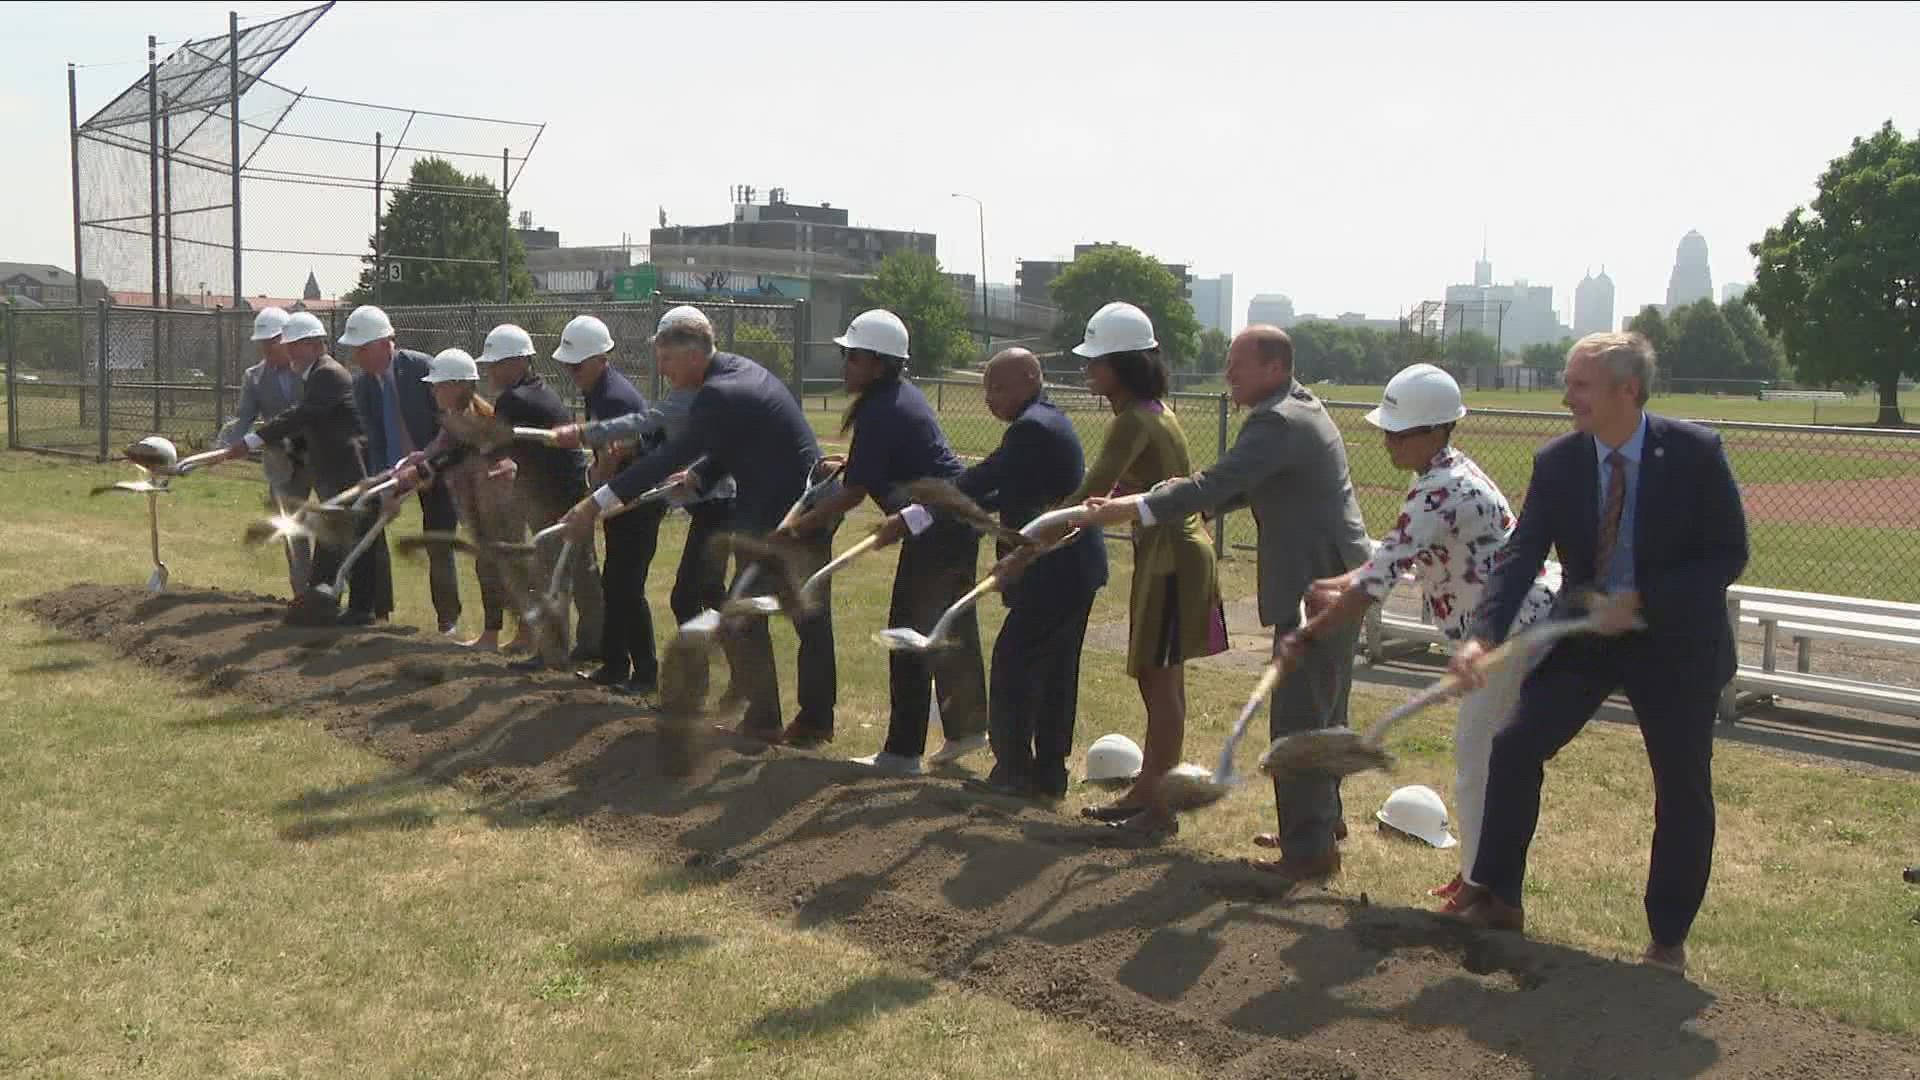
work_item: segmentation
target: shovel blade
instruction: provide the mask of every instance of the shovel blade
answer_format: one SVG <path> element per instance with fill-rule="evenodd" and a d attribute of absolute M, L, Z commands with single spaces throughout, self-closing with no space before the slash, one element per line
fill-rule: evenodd
<path fill-rule="evenodd" d="M 717 632 L 721 623 L 721 613 L 714 609 L 706 609 L 682 625 L 680 631 L 687 634 L 709 636 Z"/>
<path fill-rule="evenodd" d="M 147 582 L 147 591 L 151 593 L 160 593 L 166 589 L 169 578 L 168 568 L 163 564 L 158 564 L 154 568 Z"/>
<path fill-rule="evenodd" d="M 1201 809 L 1220 801 L 1231 789 L 1230 784 L 1217 779 L 1209 770 L 1193 764 L 1182 764 L 1167 772 L 1160 781 L 1157 793 L 1171 811 L 1186 812 Z"/>
<path fill-rule="evenodd" d="M 920 652 L 929 651 L 933 646 L 933 641 L 920 632 L 909 628 L 889 628 L 877 632 L 874 636 L 877 641 L 891 651 Z"/>

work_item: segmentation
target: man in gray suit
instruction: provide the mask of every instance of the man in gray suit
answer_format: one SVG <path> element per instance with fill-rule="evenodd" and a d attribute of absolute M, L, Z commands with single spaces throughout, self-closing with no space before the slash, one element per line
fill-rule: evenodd
<path fill-rule="evenodd" d="M 1298 625 L 1301 599 L 1314 580 L 1346 573 L 1367 561 L 1370 545 L 1350 479 L 1342 436 L 1319 400 L 1294 379 L 1292 342 L 1281 329 L 1257 324 L 1244 330 L 1231 343 L 1225 375 L 1233 401 L 1250 411 L 1235 445 L 1215 464 L 1191 477 L 1169 480 L 1143 496 L 1090 501 L 1097 524 L 1150 523 L 1248 506 L 1258 526 L 1258 605 L 1261 625 L 1273 627 L 1276 642 Z M 1274 780 L 1281 832 L 1255 841 L 1281 850 L 1281 859 L 1256 861 L 1255 865 L 1295 881 L 1328 877 L 1340 869 L 1335 837 L 1341 814 L 1338 777 L 1323 774 Z M 1315 729 L 1345 726 L 1358 622 L 1313 640 L 1275 695 L 1269 729 L 1273 737 Z"/>
<path fill-rule="evenodd" d="M 242 443 L 257 421 L 269 420 L 293 407 L 299 400 L 303 379 L 293 368 L 281 333 L 289 315 L 277 307 L 265 307 L 256 315 L 251 336 L 262 360 L 244 371 L 236 417 L 223 429 L 220 440 L 230 447 Z M 291 509 L 306 502 L 313 486 L 304 461 L 297 461 L 279 444 L 269 444 L 261 451 L 269 502 L 277 509 Z M 296 596 L 308 586 L 312 555 L 311 542 L 300 537 L 286 544 L 290 583 Z"/>

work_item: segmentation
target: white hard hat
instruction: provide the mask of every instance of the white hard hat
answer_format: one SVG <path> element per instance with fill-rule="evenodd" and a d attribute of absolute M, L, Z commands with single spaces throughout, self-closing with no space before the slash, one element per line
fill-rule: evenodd
<path fill-rule="evenodd" d="M 1072 350 L 1075 355 L 1090 359 L 1118 352 L 1150 350 L 1159 347 L 1151 320 L 1140 308 L 1126 302 L 1116 301 L 1103 306 L 1088 321 L 1083 342 Z"/>
<path fill-rule="evenodd" d="M 1434 847 L 1444 849 L 1456 846 L 1457 841 L 1449 831 L 1447 810 L 1440 796 L 1431 788 L 1421 785 L 1401 787 L 1390 794 L 1376 816 L 1379 821 L 1396 830 L 1421 840 Z"/>
<path fill-rule="evenodd" d="M 509 359 L 532 356 L 535 352 L 531 337 L 525 329 L 513 324 L 500 324 L 489 332 L 485 340 L 482 354 L 476 359 L 480 363 L 491 363 Z"/>
<path fill-rule="evenodd" d="M 349 316 L 344 334 L 337 340 L 341 346 L 355 347 L 394 336 L 394 330 L 386 313 L 376 306 L 364 305 L 354 309 Z"/>
<path fill-rule="evenodd" d="M 1085 761 L 1086 780 L 1095 782 L 1134 779 L 1142 769 L 1143 751 L 1132 739 L 1122 734 L 1115 733 L 1100 737 L 1086 750 Z"/>
<path fill-rule="evenodd" d="M 656 338 L 676 326 L 694 326 L 703 328 L 712 334 L 711 322 L 705 314 L 696 307 L 689 305 L 680 305 L 669 310 L 662 315 L 656 327 Z"/>
<path fill-rule="evenodd" d="M 834 339 L 835 343 L 843 348 L 864 350 L 903 360 L 909 359 L 909 335 L 905 324 L 893 313 L 884 309 L 872 309 L 859 314 L 852 320 L 844 334 Z"/>
<path fill-rule="evenodd" d="M 590 315 L 580 315 L 572 319 L 562 331 L 560 347 L 553 354 L 554 361 L 567 365 L 576 365 L 588 359 L 609 353 L 614 348 L 614 341 L 605 323 L 598 318 Z"/>
<path fill-rule="evenodd" d="M 177 463 L 178 455 L 174 442 L 164 437 L 155 435 L 145 437 L 127 447 L 125 455 L 129 460 L 148 468 L 171 468 Z"/>
<path fill-rule="evenodd" d="M 1366 414 L 1365 420 L 1388 433 L 1455 422 L 1467 414 L 1458 384 L 1449 373 L 1431 364 L 1421 363 L 1403 369 L 1391 378 L 1384 390 L 1381 405 Z"/>
<path fill-rule="evenodd" d="M 289 343 L 326 336 L 327 330 L 317 317 L 308 312 L 295 312 L 288 316 L 280 335 L 283 343 Z"/>
<path fill-rule="evenodd" d="M 258 342 L 271 340 L 281 336 L 282 331 L 289 318 L 288 313 L 277 307 L 268 306 L 258 312 L 254 321 L 251 340 Z"/>
<path fill-rule="evenodd" d="M 459 348 L 450 348 L 440 352 L 431 359 L 428 373 L 421 381 L 432 384 L 457 381 L 475 382 L 479 377 L 477 364 L 470 354 Z"/>

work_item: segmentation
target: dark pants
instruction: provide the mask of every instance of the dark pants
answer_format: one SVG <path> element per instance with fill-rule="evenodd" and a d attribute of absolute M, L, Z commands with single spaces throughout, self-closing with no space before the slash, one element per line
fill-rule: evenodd
<path fill-rule="evenodd" d="M 793 723 L 821 735 L 832 735 L 837 697 L 837 663 L 833 640 L 831 578 L 816 590 L 814 614 L 794 624 L 798 639 L 797 678 L 798 712 Z M 744 726 L 759 731 L 780 730 L 782 722 L 777 673 L 767 618 L 748 619 L 742 632 L 728 635 L 724 642 L 731 675 L 728 697 L 744 699 L 747 704 Z M 803 573 L 811 573 L 831 559 L 832 532 L 806 541 Z M 749 595 L 767 592 L 750 586 L 744 592 Z"/>
<path fill-rule="evenodd" d="M 373 542 L 369 549 L 355 562 L 349 573 L 349 611 L 356 614 L 385 615 L 392 610 L 391 585 L 387 546 L 384 536 Z M 378 523 L 379 513 L 375 507 L 354 515 L 353 538 L 345 545 L 315 543 L 311 565 L 310 587 L 322 584 L 331 585 L 351 548 Z M 322 484 L 316 481 L 316 489 L 322 500 L 333 498 L 351 484 Z"/>
<path fill-rule="evenodd" d="M 1544 764 L 1573 739 L 1613 690 L 1623 688 L 1633 707 L 1653 773 L 1656 803 L 1652 854 L 1644 901 L 1652 941 L 1667 946 L 1683 944 L 1706 893 L 1716 828 L 1711 773 L 1714 723 L 1721 682 L 1697 673 L 1711 669 L 1710 657 L 1693 666 L 1659 654 L 1645 633 L 1633 633 L 1617 639 L 1575 639 L 1561 642 L 1524 684 L 1511 724 L 1493 739 L 1481 840 L 1472 876 L 1508 904 L 1520 906 L 1527 852 L 1537 824 Z"/>
<path fill-rule="evenodd" d="M 988 728 L 985 677 L 976 610 L 970 609 L 953 622 L 950 645 L 927 654 L 904 651 L 889 652 L 890 720 L 885 752 L 915 759 L 924 754 L 928 731 L 931 692 L 938 692 L 943 731 L 948 740 L 985 733 Z M 888 625 L 930 632 L 942 613 L 975 585 L 980 536 L 965 526 L 941 521 L 920 535 L 903 540 L 890 603 Z"/>
<path fill-rule="evenodd" d="M 727 590 L 725 555 L 712 551 L 712 540 L 733 528 L 733 501 L 728 499 L 690 504 L 687 508 L 690 522 L 670 598 L 670 606 L 677 623 L 684 623 L 705 610 L 720 608 Z"/>
<path fill-rule="evenodd" d="M 437 546 L 428 550 L 430 592 L 439 630 L 450 629 L 458 622 L 462 609 L 459 593 L 457 564 L 451 547 Z M 423 530 L 451 532 L 457 529 L 459 520 L 451 489 L 443 484 L 436 484 L 419 492 L 418 498 L 421 511 Z"/>
<path fill-rule="evenodd" d="M 1358 621 L 1313 638 L 1299 667 L 1281 683 L 1274 696 L 1270 718 L 1270 736 L 1274 738 L 1308 731 L 1346 726 L 1355 649 L 1363 625 Z M 1329 772 L 1293 773 L 1273 777 L 1282 856 L 1298 859 L 1325 856 L 1335 848 L 1334 830 L 1343 813 L 1339 778 Z"/>
<path fill-rule="evenodd" d="M 570 594 L 578 615 L 577 630 L 571 640 L 578 643 L 577 658 L 586 659 L 589 654 L 597 654 L 604 631 L 604 613 L 593 542 L 589 537 L 584 549 L 572 554 Z M 563 485 L 554 485 L 551 478 L 523 476 L 516 481 L 515 496 L 522 519 L 536 532 L 558 522 L 587 492 L 584 468 Z M 554 569 L 563 547 L 562 541 L 556 539 L 540 545 L 531 587 L 535 593 L 544 593 L 551 583 Z"/>
<path fill-rule="evenodd" d="M 989 697 L 990 742 L 996 762 L 990 779 L 1063 795 L 1066 789 L 1076 715 L 1080 656 L 1094 595 L 1090 590 L 1075 598 L 1023 598 L 1010 607 L 993 650 Z"/>
<path fill-rule="evenodd" d="M 602 663 L 617 673 L 626 673 L 643 684 L 658 683 L 658 664 L 652 614 L 646 593 L 649 570 L 657 549 L 659 530 L 667 509 L 663 502 L 635 509 L 605 523 L 605 558 L 600 577 L 603 606 L 603 630 L 599 645 Z"/>

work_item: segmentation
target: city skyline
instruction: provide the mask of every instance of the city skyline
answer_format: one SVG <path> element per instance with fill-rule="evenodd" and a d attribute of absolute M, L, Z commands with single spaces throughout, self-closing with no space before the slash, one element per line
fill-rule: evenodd
<path fill-rule="evenodd" d="M 475 62 L 511 39 L 520 55 L 563 55 L 582 27 L 607 40 L 644 39 L 657 19 L 622 8 L 548 5 L 537 20 L 481 6 L 452 21 L 437 7 L 338 5 L 274 71 L 276 81 L 318 94 L 549 124 L 514 194 L 514 206 L 582 245 L 647 235 L 663 207 L 674 224 L 725 220 L 730 185 L 745 181 L 856 209 L 855 225 L 932 233 L 947 271 L 978 273 L 981 222 L 966 190 L 983 206 L 990 281 L 1013 282 L 1016 259 L 1048 259 L 1088 242 L 1118 240 L 1205 277 L 1233 274 L 1237 296 L 1286 293 L 1298 310 L 1393 315 L 1440 294 L 1485 242 L 1508 276 L 1552 286 L 1562 314 L 1588 266 L 1606 264 L 1621 314 L 1665 300 L 1675 236 L 1698 229 L 1714 251 L 1716 280 L 1752 280 L 1747 246 L 1810 196 L 1825 164 L 1886 119 L 1907 131 L 1919 120 L 1920 75 L 1898 52 L 1920 25 L 1916 8 L 1752 9 L 1736 21 L 1705 5 L 1509 8 L 1468 11 L 1364 5 L 1281 11 L 1194 3 L 1172 27 L 1145 9 L 1102 13 L 1061 5 L 882 8 L 781 5 L 742 20 L 732 5 L 675 8 L 674 33 L 728 42 L 728 72 L 694 56 L 648 55 L 648 86 L 702 86 L 702 115 L 763 116 L 769 93 L 792 109 L 792 123 L 732 122 L 689 143 L 651 119 L 651 90 L 636 100 L 614 73 L 541 80 L 490 79 Z M 0 259 L 72 266 L 64 61 L 77 60 L 83 118 L 142 72 L 147 32 L 172 45 L 224 29 L 228 4 L 18 5 L 0 48 L 0 123 L 15 154 L 8 187 L 16 212 L 0 223 Z M 1035 55 L 1120 55 L 1150 46 L 1166 80 L 1213 81 L 1214 110 L 1175 109 L 1151 88 L 1108 78 L 1073 80 L 1044 97 L 977 78 L 977 57 L 1014 32 Z M 1485 144 L 1442 125 L 1405 128 L 1407 109 L 1439 92 L 1471 92 L 1458 50 L 1498 57 L 1501 85 L 1549 92 L 1503 95 L 1503 117 L 1528 133 L 1530 152 L 1488 171 Z M 1593 138 L 1674 100 L 1709 97 L 1738 85 L 1744 105 L 1707 127 L 1636 127 L 1630 147 Z M 1566 85 L 1563 42 L 1600 54 L 1629 55 L 1658 78 Z M 1286 41 L 1285 70 L 1229 63 L 1219 41 Z M 1792 85 L 1750 78 L 1750 57 L 1787 50 L 1810 66 Z M 408 65 L 443 73 L 432 80 L 390 80 L 370 40 L 405 42 Z M 848 81 L 811 59 L 827 44 L 871 58 L 869 79 Z M 887 131 L 884 160 L 867 160 L 830 117 L 852 116 L 857 130 Z M 1182 151 L 1113 158 L 1113 151 L 1176 124 Z M 248 290 L 298 296 L 310 268 L 288 265 L 281 280 L 249 276 Z M 1351 79 L 1354 35 L 1381 24 L 1395 31 L 1369 46 L 1369 78 Z M 329 225 L 361 247 L 371 230 L 371 206 Z M 286 6 L 239 3 L 243 24 Z M 1248 135 L 1280 114 L 1285 135 Z M 351 285 L 323 267 L 323 288 Z"/>

